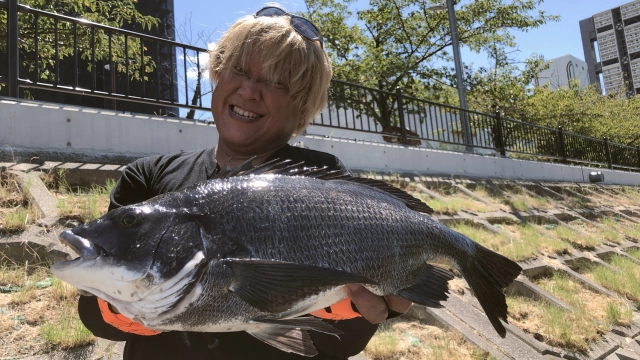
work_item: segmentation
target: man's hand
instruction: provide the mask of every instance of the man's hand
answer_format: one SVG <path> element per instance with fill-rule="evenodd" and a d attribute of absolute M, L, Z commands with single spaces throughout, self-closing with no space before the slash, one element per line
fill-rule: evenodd
<path fill-rule="evenodd" d="M 406 312 L 411 306 L 412 302 L 403 298 L 391 295 L 387 295 L 383 297 L 374 294 L 362 286 L 357 284 L 350 284 L 346 286 L 352 302 L 353 302 L 362 316 L 372 324 L 378 324 L 384 321 L 388 317 L 388 312 L 387 308 L 400 313 Z"/>

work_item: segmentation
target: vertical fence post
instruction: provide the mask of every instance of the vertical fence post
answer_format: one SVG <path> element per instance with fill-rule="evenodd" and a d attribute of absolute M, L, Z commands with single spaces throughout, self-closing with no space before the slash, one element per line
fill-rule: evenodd
<path fill-rule="evenodd" d="M 8 0 L 8 17 L 7 21 L 8 25 L 8 47 L 7 51 L 8 59 L 8 95 L 11 97 L 18 97 L 19 95 L 18 81 L 19 77 L 19 39 L 18 12 L 18 0 Z"/>
<path fill-rule="evenodd" d="M 605 145 L 605 149 L 607 164 L 609 169 L 612 169 L 612 160 L 609 143 L 607 138 L 605 136 L 604 141 Z"/>
<path fill-rule="evenodd" d="M 567 159 L 564 134 L 563 128 L 560 126 L 558 127 L 559 137 L 559 147 L 558 151 L 563 163 L 567 163 Z"/>
<path fill-rule="evenodd" d="M 497 133 L 498 137 L 497 138 L 498 142 L 496 145 L 502 157 L 506 157 L 506 148 L 504 135 L 503 122 L 502 120 L 500 111 L 496 111 L 495 115 L 497 127 Z"/>
<path fill-rule="evenodd" d="M 403 102 L 402 92 L 400 87 L 396 88 L 396 97 L 398 108 L 399 123 L 401 131 L 401 143 L 404 145 L 408 145 L 407 134 L 407 133 L 405 125 L 404 113 Z"/>

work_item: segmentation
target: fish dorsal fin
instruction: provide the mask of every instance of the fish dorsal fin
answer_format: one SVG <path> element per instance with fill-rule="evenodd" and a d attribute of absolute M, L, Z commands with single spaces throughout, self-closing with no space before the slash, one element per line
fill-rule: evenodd
<path fill-rule="evenodd" d="M 229 168 L 229 164 L 231 160 L 231 157 L 224 166 L 220 168 L 220 170 L 214 177 L 214 179 L 224 179 L 236 176 L 243 175 L 248 171 L 255 169 L 256 167 L 252 165 L 252 161 L 256 158 L 255 156 L 248 159 L 239 165 L 234 168 Z"/>
<path fill-rule="evenodd" d="M 328 179 L 329 180 L 343 180 L 358 183 L 372 187 L 392 195 L 405 203 L 407 207 L 415 211 L 428 214 L 432 214 L 434 210 L 424 202 L 408 193 L 405 191 L 387 183 L 381 180 L 380 180 L 347 175 Z"/>
<path fill-rule="evenodd" d="M 272 173 L 284 175 L 290 175 L 289 171 L 297 172 L 296 166 L 297 167 L 303 164 L 302 162 L 294 163 L 290 160 L 274 159 L 255 166 L 251 162 L 257 157 L 252 157 L 236 167 L 232 169 L 228 168 L 228 162 L 214 177 L 214 179 L 225 179 L 237 176 L 258 175 Z"/>
<path fill-rule="evenodd" d="M 283 175 L 289 175 L 311 177 L 324 180 L 342 180 L 360 184 L 375 188 L 381 191 L 392 195 L 405 203 L 407 207 L 415 211 L 430 214 L 435 211 L 425 203 L 405 191 L 387 183 L 381 180 L 360 177 L 349 174 L 344 174 L 340 171 L 336 170 L 330 170 L 326 167 L 319 168 L 315 167 L 303 168 L 298 167 L 304 163 L 299 163 L 284 167 L 278 167 L 285 161 L 274 164 L 275 166 L 270 169 L 272 173 Z"/>
<path fill-rule="evenodd" d="M 292 169 L 290 167 L 284 172 L 277 171 L 276 174 L 310 177 L 328 181 L 341 180 L 352 182 L 368 186 L 379 190 L 385 193 L 392 195 L 405 203 L 407 207 L 415 211 L 430 214 L 435 211 L 425 203 L 405 191 L 387 183 L 381 180 L 360 177 L 348 174 L 344 174 L 337 170 L 327 170 L 327 167 L 319 168 L 314 168 Z M 296 163 L 294 166 L 300 165 Z"/>
<path fill-rule="evenodd" d="M 304 162 L 293 162 L 289 160 L 274 159 L 256 166 L 250 164 L 255 157 L 249 159 L 233 169 L 223 169 L 215 178 L 222 179 L 237 176 L 269 174 L 310 177 L 328 181 L 337 180 L 342 180 L 356 183 L 368 186 L 374 188 L 391 195 L 404 202 L 407 207 L 415 211 L 429 214 L 433 213 L 433 209 L 423 202 L 405 191 L 400 189 L 381 180 L 360 177 L 348 174 L 344 174 L 340 171 L 336 170 L 330 170 L 326 167 L 304 167 Z"/>

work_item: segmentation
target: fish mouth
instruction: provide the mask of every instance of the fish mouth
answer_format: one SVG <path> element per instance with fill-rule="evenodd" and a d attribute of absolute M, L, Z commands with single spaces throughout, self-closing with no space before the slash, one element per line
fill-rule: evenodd
<path fill-rule="evenodd" d="M 75 234 L 69 230 L 66 230 L 59 234 L 59 240 L 64 244 L 68 246 L 84 260 L 91 260 L 97 258 L 104 253 L 104 250 L 90 241 L 86 239 Z"/>

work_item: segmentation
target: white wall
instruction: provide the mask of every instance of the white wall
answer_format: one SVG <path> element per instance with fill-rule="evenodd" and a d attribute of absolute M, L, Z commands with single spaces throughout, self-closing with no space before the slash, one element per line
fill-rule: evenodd
<path fill-rule="evenodd" d="M 12 149 L 46 153 L 98 155 L 102 154 L 140 156 L 183 151 L 189 151 L 216 145 L 217 133 L 215 126 L 178 118 L 125 113 L 115 111 L 30 101 L 1 98 L 0 103 L 0 150 L 6 152 Z"/>
<path fill-rule="evenodd" d="M 133 158 L 148 155 L 194 150 L 215 146 L 218 135 L 215 126 L 183 119 L 119 113 L 114 111 L 0 98 L 0 155 L 4 162 L 22 154 L 41 156 L 41 160 L 80 159 L 84 162 L 97 162 L 112 158 Z M 459 153 L 423 148 L 415 148 L 375 142 L 380 140 L 381 135 L 364 134 L 359 132 L 311 126 L 306 134 L 293 139 L 291 143 L 300 142 L 305 146 L 337 155 L 352 169 L 365 171 L 409 173 L 427 175 L 559 181 L 588 182 L 588 173 L 594 170 L 588 168 Z M 605 184 L 640 185 L 640 174 L 598 169 L 605 174 Z"/>

